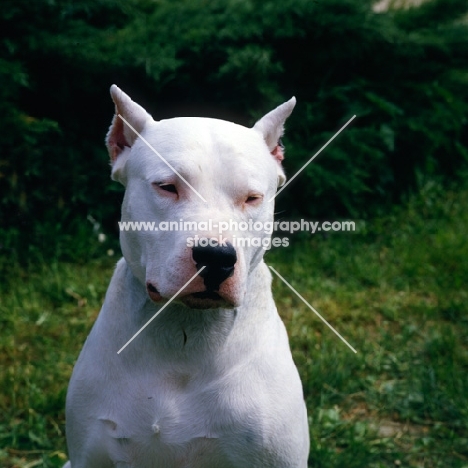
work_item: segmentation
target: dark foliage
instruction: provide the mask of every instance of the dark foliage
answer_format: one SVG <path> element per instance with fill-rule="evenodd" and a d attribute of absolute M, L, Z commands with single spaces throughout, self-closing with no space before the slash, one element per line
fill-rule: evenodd
<path fill-rule="evenodd" d="M 77 234 L 90 231 L 89 215 L 101 222 L 105 232 L 115 236 L 122 189 L 109 180 L 108 158 L 102 141 L 114 111 L 107 90 L 114 81 L 160 119 L 178 115 L 207 115 L 251 125 L 261 114 L 295 94 L 299 103 L 288 124 L 286 170 L 291 176 L 355 113 L 357 119 L 278 198 L 278 209 L 285 217 L 296 213 L 309 217 L 330 218 L 340 216 L 366 217 L 386 209 L 425 178 L 452 179 L 468 160 L 468 26 L 466 0 L 431 0 L 420 7 L 374 14 L 370 0 L 285 0 L 281 2 L 252 0 L 157 0 L 110 1 L 21 0 L 7 2 L 0 14 L 0 28 L 4 34 L 0 44 L 0 123 L 2 147 L 0 158 L 0 253 L 27 259 L 36 252 L 76 259 L 87 253 L 76 244 Z"/>

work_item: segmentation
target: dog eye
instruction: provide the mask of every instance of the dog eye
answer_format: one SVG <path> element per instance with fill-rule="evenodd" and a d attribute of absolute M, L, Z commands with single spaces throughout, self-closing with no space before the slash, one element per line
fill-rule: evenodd
<path fill-rule="evenodd" d="M 263 199 L 263 196 L 261 195 L 251 195 L 247 197 L 245 203 L 250 205 L 258 203 Z"/>
<path fill-rule="evenodd" d="M 162 190 L 164 190 L 164 191 L 176 194 L 178 193 L 177 190 L 176 186 L 174 184 L 164 183 L 153 183 L 154 186 L 156 186 Z"/>

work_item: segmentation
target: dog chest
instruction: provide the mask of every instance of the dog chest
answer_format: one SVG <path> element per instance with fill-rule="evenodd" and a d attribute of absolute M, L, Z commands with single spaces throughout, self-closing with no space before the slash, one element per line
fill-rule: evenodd
<path fill-rule="evenodd" d="M 199 467 L 207 468 L 257 466 L 255 460 L 266 459 L 274 448 L 268 445 L 269 428 L 265 426 L 267 419 L 263 413 L 261 393 L 256 392 L 256 398 L 246 396 L 242 388 L 237 392 L 224 393 L 222 387 L 200 391 L 192 389 L 187 375 L 172 376 L 164 381 L 164 385 L 158 385 L 157 391 L 148 392 L 133 396 L 132 402 L 124 411 L 121 404 L 118 418 L 100 418 L 106 429 L 106 444 L 110 449 L 110 454 L 114 462 L 124 462 L 129 466 L 154 468 Z"/>

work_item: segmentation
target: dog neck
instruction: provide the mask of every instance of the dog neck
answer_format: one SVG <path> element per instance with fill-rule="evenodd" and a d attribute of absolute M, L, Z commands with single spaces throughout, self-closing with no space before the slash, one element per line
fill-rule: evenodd
<path fill-rule="evenodd" d="M 157 356 L 166 360 L 186 362 L 215 359 L 221 353 L 232 352 L 236 355 L 247 353 L 251 345 L 260 339 L 265 320 L 271 319 L 272 313 L 275 309 L 271 291 L 271 275 L 263 261 L 249 274 L 248 287 L 241 307 L 200 310 L 189 308 L 181 303 L 173 302 L 162 311 L 141 333 L 145 333 L 145 339 L 138 335 L 121 354 L 133 359 L 138 355 Z M 149 297 L 144 286 L 132 273 L 123 258 L 118 264 L 107 294 L 103 313 L 110 316 L 106 323 L 112 323 L 113 330 L 124 330 L 112 335 L 121 347 L 156 314 L 162 306 L 154 304 Z"/>

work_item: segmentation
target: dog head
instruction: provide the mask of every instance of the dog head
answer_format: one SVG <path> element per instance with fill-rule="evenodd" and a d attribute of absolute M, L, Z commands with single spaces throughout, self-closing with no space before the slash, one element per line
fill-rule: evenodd
<path fill-rule="evenodd" d="M 286 179 L 281 164 L 284 155 L 280 140 L 286 118 L 291 114 L 295 104 L 294 98 L 265 115 L 251 129 L 227 121 L 205 118 L 178 118 L 156 121 L 139 105 L 113 84 L 110 91 L 116 110 L 106 141 L 112 163 L 112 178 L 122 183 L 126 188 L 123 202 L 120 239 L 123 254 L 133 274 L 144 284 L 151 299 L 156 302 L 168 300 L 178 292 L 177 298 L 191 308 L 237 307 L 242 304 L 248 282 L 249 273 L 258 265 L 270 240 L 274 205 L 270 200 Z"/>

